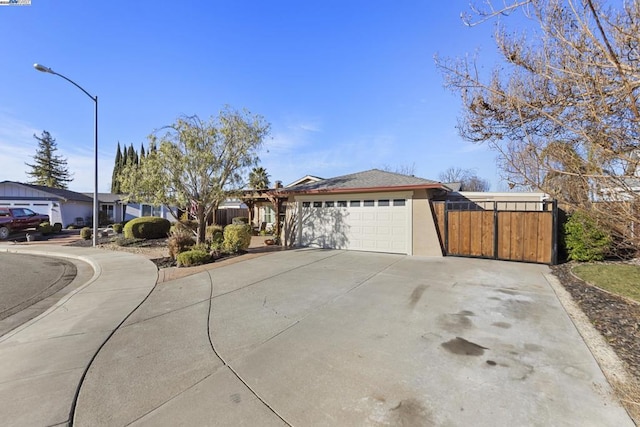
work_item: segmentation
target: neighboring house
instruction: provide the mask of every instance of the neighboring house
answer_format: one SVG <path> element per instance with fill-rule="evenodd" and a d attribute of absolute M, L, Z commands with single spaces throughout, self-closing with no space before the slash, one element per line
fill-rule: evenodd
<path fill-rule="evenodd" d="M 91 225 L 93 216 L 93 193 L 81 193 L 68 190 L 4 180 L 0 185 L 0 206 L 11 206 L 26 207 L 38 213 L 50 215 L 51 223 L 61 223 L 64 228 L 70 225 Z M 157 216 L 172 220 L 174 219 L 166 207 L 155 207 L 147 204 L 127 203 L 123 201 L 123 195 L 107 193 L 98 193 L 99 210 L 107 215 L 109 222 L 119 222 L 142 216 Z"/>
<path fill-rule="evenodd" d="M 91 221 L 93 209 L 93 198 L 77 192 L 67 190 L 11 181 L 2 181 L 0 185 L 0 206 L 13 206 L 26 207 L 38 213 L 49 215 L 51 224 L 60 223 L 65 227 L 79 221 L 83 224 L 87 221 Z"/>
<path fill-rule="evenodd" d="M 109 222 L 119 222 L 126 221 L 143 216 L 152 216 L 164 218 L 171 221 L 175 221 L 169 210 L 163 206 L 155 206 L 148 204 L 124 201 L 125 194 L 99 193 L 98 198 L 100 202 L 100 210 L 109 218 Z M 83 193 L 87 196 L 93 198 L 93 193 Z"/>
<path fill-rule="evenodd" d="M 466 203 L 478 209 L 489 210 L 533 211 L 542 210 L 546 208 L 543 202 L 552 200 L 548 194 L 541 192 L 476 192 L 452 191 L 446 195 L 446 200 L 450 202 Z M 450 186 L 450 184 L 445 185 Z"/>
<path fill-rule="evenodd" d="M 288 198 L 287 221 L 290 226 L 285 228 L 285 233 L 295 233 L 296 246 L 304 246 L 395 253 L 424 256 L 443 256 L 430 203 L 431 199 L 445 194 L 451 190 L 441 182 L 373 169 L 366 171 L 332 178 L 308 182 L 281 189 L 279 193 Z M 293 236 L 285 236 L 287 242 Z"/>
<path fill-rule="evenodd" d="M 626 202 L 631 201 L 640 197 L 640 178 L 636 177 L 620 177 L 608 186 L 604 187 L 600 192 L 600 194 L 593 197 L 596 201 L 621 201 Z"/>

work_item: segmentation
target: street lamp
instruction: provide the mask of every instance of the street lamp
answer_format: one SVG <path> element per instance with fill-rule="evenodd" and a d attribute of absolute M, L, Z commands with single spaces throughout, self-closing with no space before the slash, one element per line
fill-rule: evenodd
<path fill-rule="evenodd" d="M 37 63 L 33 65 L 36 70 L 56 75 L 66 80 L 78 88 L 94 101 L 95 105 L 95 119 L 94 158 L 94 183 L 93 206 L 93 230 L 92 234 L 93 242 L 93 247 L 97 246 L 98 225 L 99 217 L 98 186 L 98 97 L 90 94 L 83 88 L 72 80 L 61 74 L 54 71 L 50 68 Z"/>

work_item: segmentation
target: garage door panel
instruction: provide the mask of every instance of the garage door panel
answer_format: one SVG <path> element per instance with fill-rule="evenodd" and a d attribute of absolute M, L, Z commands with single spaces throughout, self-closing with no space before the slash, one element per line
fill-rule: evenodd
<path fill-rule="evenodd" d="M 306 246 L 383 252 L 408 253 L 409 249 L 410 223 L 409 206 L 378 206 L 376 201 L 375 206 L 303 208 L 302 239 L 302 244 Z M 331 198 L 327 198 L 322 201 L 323 207 L 327 201 L 331 202 Z M 337 198 L 333 201 L 337 205 Z"/>

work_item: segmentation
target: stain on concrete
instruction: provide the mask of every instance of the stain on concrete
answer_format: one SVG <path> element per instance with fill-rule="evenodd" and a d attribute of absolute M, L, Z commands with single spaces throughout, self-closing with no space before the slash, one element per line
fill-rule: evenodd
<path fill-rule="evenodd" d="M 511 299 L 504 302 L 503 305 L 505 309 L 505 314 L 516 319 L 521 320 L 528 318 L 530 314 L 531 308 L 531 302 L 526 300 Z"/>
<path fill-rule="evenodd" d="M 543 350 L 543 347 L 540 346 L 536 344 L 529 343 L 525 343 L 524 346 L 525 350 L 531 351 L 534 352 L 538 352 Z"/>
<path fill-rule="evenodd" d="M 498 289 L 497 292 L 498 292 L 510 295 L 519 295 L 519 293 L 513 290 L 509 289 Z"/>
<path fill-rule="evenodd" d="M 511 328 L 512 325 L 510 323 L 506 322 L 495 322 L 491 325 L 500 328 L 507 329 Z"/>
<path fill-rule="evenodd" d="M 461 333 L 470 328 L 473 327 L 473 323 L 469 317 L 474 315 L 474 313 L 468 310 L 464 310 L 454 314 L 442 314 L 437 317 L 437 322 L 439 327 L 452 334 Z"/>
<path fill-rule="evenodd" d="M 423 284 L 421 284 L 416 287 L 412 292 L 409 299 L 409 304 L 408 304 L 411 309 L 415 308 L 415 307 L 421 298 L 427 288 L 427 285 Z"/>
<path fill-rule="evenodd" d="M 451 353 L 459 355 L 480 356 L 484 354 L 484 350 L 488 350 L 488 348 L 472 342 L 460 337 L 456 337 L 456 338 L 446 342 L 442 343 L 441 346 Z"/>
<path fill-rule="evenodd" d="M 527 379 L 534 371 L 533 366 L 515 361 L 517 364 L 511 367 L 509 374 L 509 378 L 515 380 L 523 381 Z"/>
<path fill-rule="evenodd" d="M 590 375 L 585 372 L 584 371 L 573 366 L 568 366 L 563 369 L 564 373 L 573 377 L 576 378 L 584 380 L 589 380 L 591 379 Z"/>
<path fill-rule="evenodd" d="M 498 364 L 495 361 L 491 360 L 486 360 L 486 364 L 490 366 L 495 366 Z"/>
<path fill-rule="evenodd" d="M 389 410 L 388 425 L 399 426 L 432 426 L 436 425 L 433 415 L 430 410 L 423 405 L 416 399 L 406 399 L 401 401 L 394 407 Z"/>
<path fill-rule="evenodd" d="M 241 400 L 241 395 L 237 393 L 235 393 L 230 395 L 230 400 L 234 403 L 238 404 L 241 403 L 242 399 Z"/>

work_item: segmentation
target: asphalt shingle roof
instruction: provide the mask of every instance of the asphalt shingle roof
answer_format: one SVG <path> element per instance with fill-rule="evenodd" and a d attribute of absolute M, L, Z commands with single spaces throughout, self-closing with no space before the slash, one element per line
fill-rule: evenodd
<path fill-rule="evenodd" d="M 439 188 L 443 185 L 437 181 L 375 169 L 365 171 L 326 179 L 316 182 L 298 185 L 286 188 L 284 192 L 309 192 L 328 191 L 326 192 L 354 189 L 354 190 L 375 189 L 387 189 L 411 187 L 434 187 Z"/>
<path fill-rule="evenodd" d="M 62 189 L 43 186 L 32 184 L 23 183 L 12 181 L 3 181 L 23 186 L 32 188 L 40 191 L 45 192 L 63 199 L 67 200 L 88 202 L 92 202 L 93 198 L 80 193 L 69 190 Z"/>

